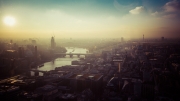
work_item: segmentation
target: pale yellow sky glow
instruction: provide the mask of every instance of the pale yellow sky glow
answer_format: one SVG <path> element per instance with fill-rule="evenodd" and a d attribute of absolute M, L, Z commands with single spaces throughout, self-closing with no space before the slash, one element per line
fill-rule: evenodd
<path fill-rule="evenodd" d="M 151 38 L 152 37 L 159 37 L 163 36 L 168 37 L 173 37 L 179 35 L 179 20 L 173 20 L 169 18 L 176 16 L 174 15 L 166 15 L 165 11 L 153 11 L 149 9 L 144 5 L 123 5 L 116 0 L 112 1 L 107 1 L 112 3 L 110 6 L 105 3 L 103 4 L 95 2 L 88 1 L 88 3 L 84 2 L 76 2 L 72 4 L 71 2 L 66 2 L 63 4 L 58 4 L 54 3 L 50 4 L 38 5 L 32 6 L 32 4 L 23 5 L 21 4 L 17 4 L 6 6 L 0 5 L 1 8 L 3 8 L 0 12 L 0 14 L 2 21 L 0 24 L 0 33 L 2 37 L 46 37 L 50 37 L 53 33 L 56 37 L 63 38 L 68 38 L 72 37 L 77 38 L 89 37 L 96 38 L 116 38 L 120 37 L 133 38 L 140 38 L 143 34 L 147 37 Z M 175 32 L 174 36 L 170 35 Z M 7 2 L 3 1 L 4 5 Z M 12 16 L 7 16 L 9 14 Z"/>

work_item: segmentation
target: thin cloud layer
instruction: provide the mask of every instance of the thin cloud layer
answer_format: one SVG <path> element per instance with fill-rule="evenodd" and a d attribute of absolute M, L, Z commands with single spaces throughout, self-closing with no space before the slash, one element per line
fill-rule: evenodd
<path fill-rule="evenodd" d="M 119 13 L 125 14 L 129 13 L 127 12 L 132 9 L 133 7 L 134 9 L 133 5 L 134 6 L 133 4 L 125 5 L 120 4 L 117 0 L 114 0 L 113 4 L 116 9 L 117 9 Z"/>
<path fill-rule="evenodd" d="M 152 37 L 157 36 L 161 34 L 162 36 L 166 32 L 167 34 L 178 33 L 178 31 L 173 29 L 178 29 L 180 25 L 180 19 L 179 21 L 180 13 L 180 1 L 176 0 L 104 0 L 58 0 L 45 0 L 45 2 L 35 1 L 34 2 L 30 1 L 23 0 L 18 2 L 13 0 L 8 0 L 2 1 L 0 0 L 0 19 L 7 15 L 10 15 L 17 19 L 17 23 L 14 27 L 10 29 L 9 27 L 2 23 L 0 23 L 0 34 L 4 33 L 4 36 L 8 35 L 10 36 L 14 33 L 25 33 L 30 36 L 33 34 L 27 34 L 32 32 L 35 36 L 38 32 L 42 36 L 46 36 L 53 31 L 54 31 L 61 37 L 81 36 L 86 37 L 96 37 L 96 34 L 98 34 L 100 38 L 101 36 L 105 37 L 123 37 L 121 36 L 128 37 L 132 36 L 138 37 L 143 35 L 141 34 L 149 34 L 148 36 Z M 156 29 L 160 27 L 167 28 L 169 29 Z M 148 3 L 143 3 L 143 1 L 146 2 Z"/>

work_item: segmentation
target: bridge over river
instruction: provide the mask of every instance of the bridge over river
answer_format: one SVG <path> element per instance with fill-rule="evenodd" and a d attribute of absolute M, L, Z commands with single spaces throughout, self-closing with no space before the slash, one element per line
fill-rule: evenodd
<path fill-rule="evenodd" d="M 68 56 L 73 57 L 75 55 L 79 57 L 81 56 L 79 55 L 84 55 L 85 56 L 94 54 L 92 53 L 54 53 L 55 56 L 65 56 L 70 55 Z"/>

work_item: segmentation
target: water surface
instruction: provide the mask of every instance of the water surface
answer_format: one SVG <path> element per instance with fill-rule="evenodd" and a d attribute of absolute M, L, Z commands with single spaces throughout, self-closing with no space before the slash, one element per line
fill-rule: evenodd
<path fill-rule="evenodd" d="M 36 69 L 44 71 L 54 70 L 56 67 L 59 67 L 67 65 L 71 65 L 71 62 L 74 60 L 78 60 L 79 58 L 79 56 L 78 58 L 75 54 L 72 58 L 68 55 L 67 56 L 58 58 L 53 61 L 47 62 L 44 63 L 44 66 L 43 66 L 39 68 Z M 86 53 L 87 51 L 87 49 L 83 48 L 76 48 L 70 47 L 66 47 L 67 51 L 66 53 Z M 84 58 L 84 55 L 80 55 L 80 59 L 81 58 Z"/>

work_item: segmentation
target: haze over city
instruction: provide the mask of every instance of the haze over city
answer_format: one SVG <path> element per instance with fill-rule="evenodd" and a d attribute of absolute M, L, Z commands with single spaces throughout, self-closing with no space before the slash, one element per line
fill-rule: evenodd
<path fill-rule="evenodd" d="M 180 0 L 0 0 L 0 101 L 180 101 L 180 25 Z"/>
<path fill-rule="evenodd" d="M 147 38 L 158 38 L 162 37 L 169 38 L 180 38 L 180 28 L 180 1 L 176 0 L 42 0 L 0 0 L 0 34 L 1 38 L 27 38 L 31 37 L 44 38 L 48 38 L 54 35 L 58 38 L 118 38 L 122 37 L 127 38 L 142 38 L 143 33 Z"/>

